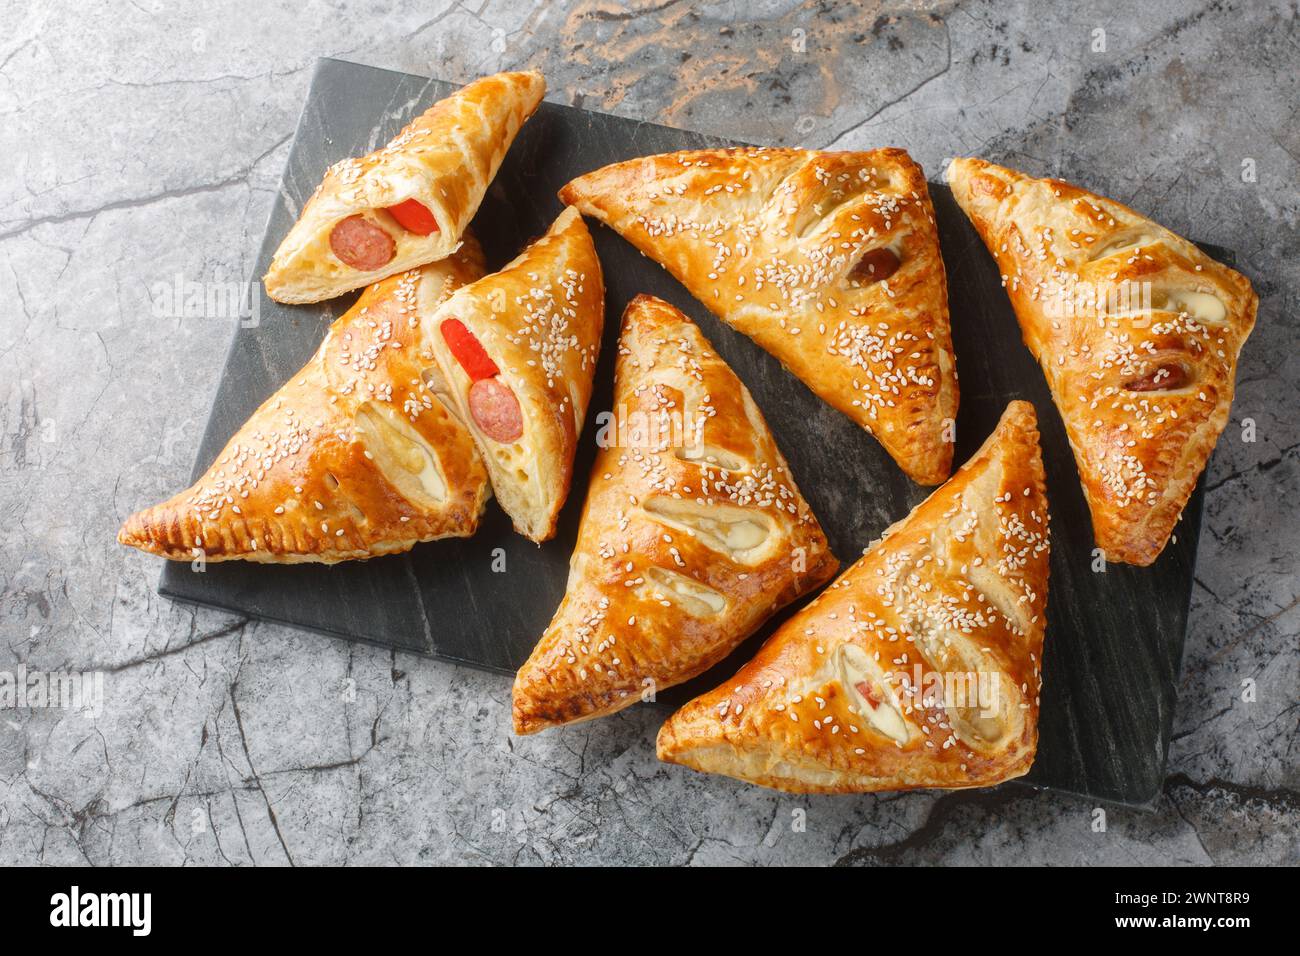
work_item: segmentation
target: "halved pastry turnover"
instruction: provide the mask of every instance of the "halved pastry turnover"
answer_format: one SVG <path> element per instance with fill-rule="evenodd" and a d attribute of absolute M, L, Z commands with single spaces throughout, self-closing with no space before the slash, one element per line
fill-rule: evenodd
<path fill-rule="evenodd" d="M 665 723 L 657 739 L 660 759 L 791 792 L 837 792 L 988 786 L 1025 774 L 1035 757 L 1049 563 L 1048 514 L 1035 414 L 1028 403 L 1012 402 L 987 442 L 956 475 L 901 521 L 811 603 L 783 625 L 733 679 L 686 705 Z"/>
<path fill-rule="evenodd" d="M 740 148 L 681 152 L 625 161 L 582 176 L 561 189 L 560 199 L 609 225 L 644 253 L 662 264 L 716 315 L 769 351 L 819 396 L 873 434 L 913 481 L 936 485 L 950 474 L 958 389 L 950 332 L 945 271 L 926 182 L 921 168 L 901 149 L 849 152 Z"/>
<path fill-rule="evenodd" d="M 644 694 L 681 683 L 720 661 L 774 612 L 827 580 L 838 566 L 814 515 L 801 495 L 762 416 L 743 384 L 684 315 L 663 301 L 642 294 L 625 311 L 616 369 L 613 422 L 605 426 L 571 562 L 566 593 L 549 627 L 516 677 L 513 696 L 514 729 L 521 734 L 610 714 L 639 701 Z"/>
<path fill-rule="evenodd" d="M 1109 560 L 1146 566 L 1162 552 L 1229 416 L 1239 352 L 1254 324 L 1258 300 L 1247 278 L 1208 257 L 1193 244 L 1121 204 L 1061 181 L 1035 178 L 976 159 L 956 159 L 947 172 L 955 196 L 997 262 L 1028 348 L 1040 363 L 1067 431 L 1092 516 L 1096 542 Z"/>
<path fill-rule="evenodd" d="M 456 248 L 517 133 L 542 100 L 546 85 L 540 72 L 501 73 L 478 80 L 437 103 L 405 127 L 388 145 L 363 157 L 345 159 L 332 166 L 276 252 L 263 282 L 269 297 L 283 303 L 317 302 L 449 255 Z"/>
<path fill-rule="evenodd" d="M 439 376 L 434 357 L 421 343 L 425 331 L 420 320 L 456 289 L 483 275 L 482 253 L 470 234 L 452 257 L 384 280 L 367 289 L 352 308 L 333 324 L 317 353 L 294 377 L 266 401 L 238 431 L 205 474 L 192 487 L 165 502 L 130 516 L 119 533 L 119 542 L 171 559 L 219 561 L 241 559 L 270 563 L 335 562 L 409 550 L 416 542 L 473 534 L 490 493 L 487 474 L 468 431 L 435 396 L 426 379 Z"/>
<path fill-rule="evenodd" d="M 496 497 L 520 533 L 539 543 L 551 537 L 570 486 L 577 440 L 590 398 L 604 320 L 604 294 L 601 267 L 585 223 L 574 210 L 565 210 L 546 233 L 503 269 L 455 292 L 429 319 L 428 338 L 443 375 L 438 388 L 470 430 L 486 462 Z"/>

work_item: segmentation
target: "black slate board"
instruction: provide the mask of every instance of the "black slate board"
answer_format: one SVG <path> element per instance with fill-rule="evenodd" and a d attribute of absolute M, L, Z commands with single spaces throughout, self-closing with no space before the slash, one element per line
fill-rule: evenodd
<path fill-rule="evenodd" d="M 944 185 L 931 185 L 948 275 L 961 394 L 956 462 L 963 462 L 987 436 L 1010 399 L 1028 399 L 1038 411 L 1047 471 L 1053 541 L 1039 751 L 1026 783 L 1125 804 L 1150 804 L 1163 780 L 1204 495 L 1198 486 L 1172 543 L 1152 568 L 1111 567 L 1093 572 L 1091 525 L 1064 432 L 1041 373 L 1025 347 L 995 266 Z M 409 554 L 329 567 L 211 563 L 199 574 L 182 562 L 164 567 L 161 594 L 334 635 L 511 674 L 526 657 L 560 601 L 585 489 L 579 478 L 564 510 L 557 538 L 539 548 L 516 534 L 494 502 L 474 539 L 423 544 Z M 614 347 L 623 306 L 638 292 L 660 295 L 691 316 L 751 390 L 840 558 L 848 565 L 888 525 L 905 514 L 928 494 L 908 481 L 875 441 L 817 398 L 748 339 L 724 326 L 662 270 L 604 227 L 592 225 L 607 284 L 606 336 L 575 474 L 587 475 L 594 453 L 594 416 L 610 404 Z M 522 130 L 472 224 L 494 269 L 545 230 L 562 208 L 555 191 L 578 174 L 618 160 L 680 149 L 730 145 L 718 138 L 546 103 Z M 410 117 L 455 88 L 448 83 L 324 59 L 315 74 L 254 274 L 262 276 L 273 252 L 330 163 L 386 143 Z M 259 324 L 237 331 L 199 453 L 194 477 L 204 471 L 241 423 L 315 351 L 330 322 L 349 307 L 355 295 L 317 306 L 289 307 L 268 300 L 257 283 Z M 725 662 L 690 684 L 661 694 L 658 706 L 672 707 L 728 678 L 786 615 L 781 615 Z M 490 562 L 497 547 L 506 553 L 506 573 L 494 573 Z"/>

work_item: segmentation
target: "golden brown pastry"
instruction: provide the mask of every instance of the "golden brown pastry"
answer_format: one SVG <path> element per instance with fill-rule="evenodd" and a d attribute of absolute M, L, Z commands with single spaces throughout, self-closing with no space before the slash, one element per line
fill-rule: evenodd
<path fill-rule="evenodd" d="M 1239 352 L 1254 324 L 1258 300 L 1246 278 L 1205 255 L 1193 244 L 1121 204 L 1060 181 L 1034 178 L 976 159 L 956 159 L 947 172 L 955 197 L 996 259 L 1026 343 L 1042 367 L 1067 430 L 1092 518 L 1096 541 L 1108 560 L 1146 566 L 1162 552 L 1229 416 Z"/>
<path fill-rule="evenodd" d="M 848 152 L 742 148 L 671 153 L 618 163 L 580 177 L 561 189 L 561 200 L 608 224 L 644 253 L 663 265 L 715 314 L 769 351 L 818 395 L 874 435 L 910 477 L 921 484 L 938 484 L 950 474 L 958 391 L 949 323 L 945 272 L 924 173 L 902 149 Z"/>
<path fill-rule="evenodd" d="M 991 438 L 955 476 L 900 522 L 810 604 L 786 622 L 735 677 L 683 707 L 661 729 L 657 744 L 660 759 L 788 791 L 829 793 L 986 786 L 1025 774 L 1035 757 L 1049 566 L 1048 514 L 1035 414 L 1028 403 L 1012 402 Z"/>
<path fill-rule="evenodd" d="M 487 464 L 496 498 L 521 534 L 540 542 L 553 536 L 559 511 L 570 487 L 576 445 L 591 394 L 604 317 L 604 291 L 600 264 L 585 223 L 574 210 L 565 210 L 548 231 L 505 268 L 458 291 L 430 317 L 429 339 L 443 375 L 441 390 L 472 433 Z"/>
<path fill-rule="evenodd" d="M 287 303 L 317 302 L 372 283 L 380 279 L 446 257 L 454 251 L 519 129 L 537 108 L 546 89 L 540 72 L 499 73 L 476 81 L 437 103 L 405 127 L 388 145 L 364 157 L 346 159 L 332 166 L 275 254 L 263 283 L 270 298 Z"/>
<path fill-rule="evenodd" d="M 434 359 L 422 342 L 422 319 L 457 288 L 483 275 L 482 253 L 470 234 L 452 257 L 387 279 L 367 289 L 353 307 L 334 323 L 317 353 L 297 374 L 258 409 L 194 486 L 169 500 L 129 517 L 118 535 L 119 542 L 172 559 L 218 561 L 237 559 L 277 563 L 334 562 L 408 550 L 417 542 L 473 534 L 489 494 L 487 474 L 469 433 L 435 396 L 428 381 L 439 376 Z"/>
<path fill-rule="evenodd" d="M 616 370 L 613 422 L 606 422 L 571 563 L 566 593 L 551 623 L 514 681 L 514 732 L 521 734 L 610 714 L 702 672 L 728 654 L 774 612 L 827 580 L 839 566 L 747 389 L 686 317 L 663 301 L 643 294 L 632 301 L 625 313 Z"/>

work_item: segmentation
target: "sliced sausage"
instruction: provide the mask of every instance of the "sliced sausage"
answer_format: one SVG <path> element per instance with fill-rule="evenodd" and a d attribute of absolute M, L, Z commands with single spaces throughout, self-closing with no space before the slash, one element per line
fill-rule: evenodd
<path fill-rule="evenodd" d="M 900 267 L 900 261 L 897 255 L 890 249 L 886 247 L 868 250 L 850 272 L 850 277 L 860 282 L 869 283 L 888 279 Z"/>
<path fill-rule="evenodd" d="M 358 214 L 344 219 L 335 225 L 330 235 L 330 246 L 336 257 L 352 268 L 367 272 L 381 268 L 394 258 L 396 252 L 395 241 L 385 230 Z"/>
<path fill-rule="evenodd" d="M 474 382 L 469 389 L 468 397 L 470 412 L 475 422 L 484 433 L 494 440 L 502 443 L 515 441 L 522 435 L 523 425 L 520 405 L 512 390 L 497 378 L 485 378 Z"/>
<path fill-rule="evenodd" d="M 1184 387 L 1188 382 L 1189 376 L 1187 370 L 1179 363 L 1166 363 L 1160 365 L 1157 369 L 1139 378 L 1124 383 L 1123 388 L 1129 391 L 1142 392 L 1172 390 Z"/>

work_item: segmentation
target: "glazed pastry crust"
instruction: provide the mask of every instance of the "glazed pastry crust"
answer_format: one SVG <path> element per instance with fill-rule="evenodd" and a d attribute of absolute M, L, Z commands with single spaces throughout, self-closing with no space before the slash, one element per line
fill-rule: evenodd
<path fill-rule="evenodd" d="M 809 605 L 785 623 L 734 678 L 683 707 L 661 729 L 657 744 L 660 759 L 790 792 L 823 793 L 989 786 L 1027 773 L 1036 751 L 1049 555 L 1047 500 L 1034 411 L 1027 403 L 1013 401 L 985 445 L 950 480 L 901 521 Z M 980 674 L 986 693 L 966 684 L 967 697 L 935 695 L 929 674 Z"/>
<path fill-rule="evenodd" d="M 1229 417 L 1239 352 L 1254 324 L 1258 300 L 1246 277 L 1206 256 L 1193 244 L 1121 204 L 1058 180 L 1038 179 L 976 159 L 956 159 L 947 173 L 955 197 L 996 259 L 1027 345 L 1042 367 L 1067 430 L 1091 513 L 1096 541 L 1108 560 L 1146 566 L 1162 552 Z"/>
<path fill-rule="evenodd" d="M 510 516 L 517 531 L 538 542 L 551 538 L 571 483 L 576 446 L 590 398 L 604 320 L 604 289 L 600 263 L 583 219 L 573 210 L 565 210 L 546 233 L 503 269 L 460 290 L 441 306 L 430 322 L 429 337 L 444 378 L 447 398 L 473 435 L 487 465 L 498 502 Z M 504 445 L 482 432 L 468 405 L 471 381 L 438 332 L 441 322 L 455 318 L 465 324 L 500 370 L 500 377 L 520 402 L 524 432 L 518 441 Z"/>
<path fill-rule="evenodd" d="M 668 270 L 720 318 L 757 341 L 822 398 L 873 434 L 914 481 L 936 485 L 950 475 L 958 390 L 949 323 L 946 280 L 930 198 L 922 169 L 901 149 L 849 152 L 739 148 L 671 153 L 618 163 L 582 176 L 561 189 L 561 200 L 604 222 Z M 897 271 L 881 281 L 854 271 L 865 255 L 880 254 L 889 249 L 899 261 Z"/>
<path fill-rule="evenodd" d="M 417 542 L 473 534 L 490 493 L 484 466 L 469 434 L 425 383 L 428 369 L 437 377 L 435 359 L 422 343 L 423 318 L 456 289 L 483 275 L 482 253 L 468 233 L 459 251 L 448 259 L 386 279 L 367 289 L 352 308 L 333 324 L 317 353 L 242 426 L 201 479 L 183 493 L 129 517 L 117 537 L 121 543 L 174 560 L 246 560 L 270 563 L 337 562 L 408 550 Z"/>
<path fill-rule="evenodd" d="M 363 157 L 346 159 L 332 166 L 276 252 L 263 283 L 270 298 L 289 304 L 321 301 L 450 255 L 456 248 L 521 125 L 534 113 L 545 92 L 545 81 L 539 72 L 502 73 L 477 80 L 437 103 L 405 127 L 388 145 Z M 358 214 L 383 228 L 396 242 L 396 255 L 386 265 L 371 271 L 360 271 L 340 261 L 330 248 L 330 233 L 339 221 Z M 404 229 L 384 210 L 409 199 L 417 199 L 435 216 L 439 231 L 423 237 Z"/>
<path fill-rule="evenodd" d="M 647 689 L 661 690 L 694 677 L 722 659 L 778 609 L 825 582 L 839 565 L 749 392 L 688 319 L 666 302 L 641 294 L 626 309 L 617 362 L 614 399 L 615 419 L 597 456 L 570 569 L 566 593 L 552 621 L 516 678 L 513 697 L 514 730 L 518 735 L 609 714 L 638 702 Z"/>

